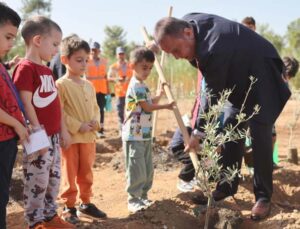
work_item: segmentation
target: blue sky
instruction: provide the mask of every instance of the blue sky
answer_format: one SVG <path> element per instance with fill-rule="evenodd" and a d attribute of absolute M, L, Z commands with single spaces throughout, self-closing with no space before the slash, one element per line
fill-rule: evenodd
<path fill-rule="evenodd" d="M 242 0 L 149 0 L 52 0 L 52 13 L 51 18 L 60 25 L 65 35 L 75 33 L 88 41 L 93 40 L 102 42 L 105 36 L 104 31 L 105 26 L 119 25 L 127 32 L 126 40 L 141 43 L 143 39 L 140 30 L 142 26 L 146 27 L 149 33 L 152 33 L 156 21 L 162 17 L 167 16 L 169 6 L 173 6 L 173 16 L 180 17 L 189 12 L 202 12 L 216 14 L 233 20 L 240 21 L 246 16 L 252 16 L 256 19 L 257 23 L 268 23 L 273 30 L 280 35 L 284 35 L 288 24 L 292 21 L 300 17 L 300 0 L 252 0 L 248 1 Z M 22 0 L 3 0 L 10 6 L 19 12 L 22 5 Z"/>

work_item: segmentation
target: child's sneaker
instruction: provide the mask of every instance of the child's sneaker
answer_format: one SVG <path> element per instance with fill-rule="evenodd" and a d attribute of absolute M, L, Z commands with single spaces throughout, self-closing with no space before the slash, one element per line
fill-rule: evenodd
<path fill-rule="evenodd" d="M 128 201 L 128 208 L 129 212 L 134 213 L 135 213 L 142 210 L 146 209 L 147 207 L 143 202 L 142 200 L 135 198 Z"/>
<path fill-rule="evenodd" d="M 194 186 L 193 181 L 187 182 L 180 179 L 179 180 L 177 184 L 177 189 L 181 191 L 182 192 L 187 193 L 185 192 L 190 192 L 194 190 Z"/>
<path fill-rule="evenodd" d="M 105 138 L 104 129 L 105 128 L 100 128 L 100 129 L 97 134 L 98 138 Z"/>
<path fill-rule="evenodd" d="M 62 219 L 72 224 L 78 224 L 80 221 L 76 213 L 77 211 L 78 210 L 74 207 L 70 208 L 66 207 L 64 207 L 62 214 Z"/>
<path fill-rule="evenodd" d="M 90 203 L 88 204 L 80 204 L 80 205 L 77 211 L 77 216 L 80 217 L 86 217 L 96 219 L 106 218 L 107 217 L 106 213 L 105 213 L 96 207 L 94 204 Z"/>
<path fill-rule="evenodd" d="M 148 207 L 152 205 L 153 203 L 153 201 L 148 199 L 144 199 L 142 198 L 140 199 L 144 204 L 144 206 L 145 204 L 147 208 Z"/>
<path fill-rule="evenodd" d="M 47 221 L 46 220 L 43 224 L 45 228 L 50 229 L 62 229 L 60 228 L 67 229 L 74 229 L 75 227 L 74 225 L 69 223 L 65 221 L 57 215 L 55 215 L 51 220 Z"/>

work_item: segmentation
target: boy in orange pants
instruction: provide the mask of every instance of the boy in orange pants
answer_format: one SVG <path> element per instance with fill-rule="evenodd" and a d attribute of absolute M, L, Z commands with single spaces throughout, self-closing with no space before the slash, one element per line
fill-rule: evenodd
<path fill-rule="evenodd" d="M 103 218 L 107 216 L 93 204 L 89 201 L 92 195 L 93 176 L 92 169 L 95 158 L 95 149 L 96 131 L 100 129 L 100 114 L 96 99 L 96 93 L 92 83 L 85 79 L 81 78 L 86 69 L 90 48 L 87 42 L 81 39 L 76 34 L 63 39 L 62 43 L 61 60 L 66 67 L 66 73 L 63 77 L 56 81 L 63 110 L 63 116 L 72 138 L 71 146 L 66 149 L 62 149 L 62 191 L 60 196 L 65 205 L 63 213 L 63 218 L 70 223 L 75 224 L 79 222 L 78 216 L 84 215 L 91 218 Z M 77 210 L 75 206 L 78 190 L 81 203 Z"/>

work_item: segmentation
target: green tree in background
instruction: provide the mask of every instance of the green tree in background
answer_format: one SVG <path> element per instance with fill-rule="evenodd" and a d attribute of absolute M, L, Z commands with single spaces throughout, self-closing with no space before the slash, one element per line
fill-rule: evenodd
<path fill-rule="evenodd" d="M 47 0 L 22 0 L 22 4 L 23 4 L 22 8 L 20 10 L 22 13 L 21 18 L 24 20 L 29 17 L 33 15 L 43 15 L 49 17 L 50 17 L 51 13 L 51 0 L 45 1 Z M 13 58 L 14 56 L 18 55 L 22 58 L 25 54 L 25 44 L 19 32 L 18 34 L 14 46 L 8 54 L 6 59 L 9 60 Z"/>
<path fill-rule="evenodd" d="M 49 17 L 50 17 L 51 13 L 51 0 L 22 0 L 23 6 L 21 10 L 21 11 L 23 15 L 23 19 L 25 19 L 25 20 L 29 17 L 33 15 L 43 15 Z"/>
<path fill-rule="evenodd" d="M 284 48 L 284 41 L 283 37 L 282 37 L 274 32 L 270 27 L 268 24 L 259 24 L 257 30 L 259 34 L 272 43 L 277 50 L 280 55 L 281 55 Z"/>
<path fill-rule="evenodd" d="M 287 32 L 286 37 L 288 44 L 288 46 L 285 51 L 285 55 L 295 57 L 299 62 L 300 60 L 300 18 L 298 18 L 290 23 L 287 28 Z M 298 72 L 296 76 L 290 81 L 293 86 L 297 89 L 299 89 L 300 87 L 300 72 Z"/>
<path fill-rule="evenodd" d="M 286 36 L 288 43 L 288 52 L 292 55 L 296 57 L 298 60 L 300 57 L 300 18 L 299 18 L 290 23 L 287 28 L 287 32 Z"/>
<path fill-rule="evenodd" d="M 115 26 L 106 26 L 104 30 L 105 35 L 106 35 L 105 39 L 103 43 L 103 51 L 105 56 L 110 59 L 115 59 L 115 55 L 116 55 L 115 51 L 118 46 L 121 46 L 125 48 L 126 42 L 126 38 L 125 40 L 126 33 L 122 27 L 114 25 Z"/>

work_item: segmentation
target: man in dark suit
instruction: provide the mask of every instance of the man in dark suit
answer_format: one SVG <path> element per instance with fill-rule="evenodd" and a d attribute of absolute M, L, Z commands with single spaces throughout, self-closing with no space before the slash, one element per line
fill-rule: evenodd
<path fill-rule="evenodd" d="M 215 15 L 200 13 L 192 13 L 185 16 L 182 20 L 170 17 L 162 19 L 156 23 L 154 37 L 156 42 L 162 50 L 173 55 L 176 59 L 181 58 L 187 59 L 191 64 L 202 72 L 208 89 L 216 96 L 212 103 L 216 103 L 220 92 L 227 88 L 234 89 L 229 99 L 232 106 L 228 111 L 226 123 L 235 123 L 235 112 L 240 109 L 244 100 L 246 92 L 250 84 L 249 76 L 254 76 L 257 80 L 249 94 L 245 107 L 246 114 L 251 114 L 255 105 L 258 104 L 261 108 L 259 114 L 255 116 L 247 123 L 250 127 L 253 147 L 254 167 L 254 191 L 256 202 L 252 210 L 251 218 L 255 220 L 262 219 L 270 214 L 270 203 L 273 189 L 272 172 L 273 168 L 272 157 L 272 127 L 291 94 L 281 77 L 283 64 L 278 54 L 272 44 L 251 30 L 240 24 Z M 236 143 L 231 142 L 223 146 L 221 163 L 225 167 L 237 164 L 240 169 L 243 151 L 243 140 Z M 218 184 L 212 196 L 217 201 L 236 194 L 238 185 L 238 176 L 232 185 L 224 184 Z M 193 131 L 190 143 L 187 149 L 197 148 L 202 135 L 204 121 L 199 118 Z M 206 204 L 206 199 L 200 199 L 199 203 Z M 207 113 L 208 106 L 201 110 Z"/>
<path fill-rule="evenodd" d="M 61 62 L 61 58 L 60 60 L 61 56 L 60 53 L 57 53 L 48 64 L 49 68 L 52 70 L 55 77 L 55 80 L 59 79 L 61 77 L 66 73 L 66 69 L 65 64 L 64 66 Z"/>

